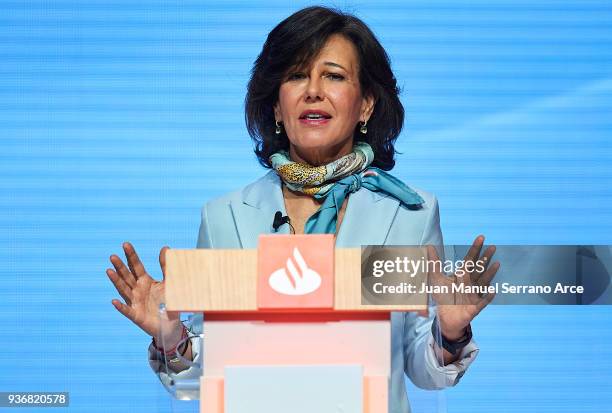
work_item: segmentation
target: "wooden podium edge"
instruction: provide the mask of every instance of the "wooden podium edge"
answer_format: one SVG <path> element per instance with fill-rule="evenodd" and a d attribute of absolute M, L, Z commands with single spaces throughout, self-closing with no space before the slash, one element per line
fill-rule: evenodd
<path fill-rule="evenodd" d="M 165 302 L 167 311 L 230 313 L 258 312 L 257 301 L 257 249 L 193 249 L 187 250 L 171 249 L 166 251 L 166 275 Z M 335 249 L 335 265 L 334 302 L 333 311 L 348 312 L 365 312 L 416 311 L 422 314 L 426 314 L 428 307 L 427 303 L 412 305 L 361 305 L 361 251 L 358 247 L 348 249 Z"/>

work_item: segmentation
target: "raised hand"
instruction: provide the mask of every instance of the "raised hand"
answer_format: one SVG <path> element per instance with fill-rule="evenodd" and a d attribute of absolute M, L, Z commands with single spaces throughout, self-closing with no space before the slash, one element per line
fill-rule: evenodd
<path fill-rule="evenodd" d="M 159 345 L 165 344 L 169 348 L 179 341 L 182 333 L 182 327 L 177 314 L 168 313 L 166 320 L 160 320 L 159 306 L 164 300 L 165 278 L 165 253 L 168 247 L 164 247 L 160 250 L 159 261 L 164 279 L 160 282 L 155 280 L 147 273 L 134 248 L 130 243 L 126 242 L 123 246 L 128 265 L 126 266 L 118 255 L 111 255 L 110 260 L 115 269 L 107 269 L 106 273 L 125 302 L 123 303 L 117 299 L 113 299 L 112 303 L 117 310 L 139 327 L 154 338 Z M 164 321 L 163 338 L 161 325 Z"/>
<path fill-rule="evenodd" d="M 478 236 L 473 243 L 464 259 L 465 268 L 460 274 L 458 270 L 453 276 L 446 276 L 439 271 L 431 271 L 428 275 L 430 285 L 439 286 L 446 286 L 448 293 L 433 294 L 433 298 L 438 304 L 438 318 L 442 334 L 449 340 L 457 339 L 463 336 L 466 328 L 470 323 L 494 298 L 494 293 L 483 294 L 471 290 L 483 289 L 488 286 L 500 267 L 499 262 L 491 263 L 495 250 L 495 246 L 489 246 L 481 256 L 485 236 Z M 441 262 L 436 250 L 433 246 L 427 246 L 428 256 L 429 261 Z M 451 292 L 453 284 L 458 285 L 463 283 L 465 292 Z"/>

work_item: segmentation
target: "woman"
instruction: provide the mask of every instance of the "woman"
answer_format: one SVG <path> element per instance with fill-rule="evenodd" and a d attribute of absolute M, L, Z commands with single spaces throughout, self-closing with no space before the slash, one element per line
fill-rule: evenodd
<path fill-rule="evenodd" d="M 243 189 L 207 203 L 203 209 L 198 248 L 256 248 L 258 234 L 278 231 L 284 233 L 334 233 L 337 247 L 353 247 L 366 244 L 442 245 L 437 202 L 431 194 L 413 190 L 386 172 L 394 166 L 394 143 L 402 128 L 404 112 L 387 54 L 368 27 L 356 17 L 323 7 L 310 7 L 295 13 L 272 30 L 254 66 L 246 98 L 246 122 L 249 133 L 254 140 L 258 159 L 263 166 L 272 170 L 262 178 Z M 468 297 L 469 304 L 457 306 L 439 306 L 436 321 L 410 313 L 392 313 L 392 374 L 390 388 L 390 412 L 409 412 L 404 383 L 404 372 L 419 388 L 436 389 L 456 384 L 479 351 L 471 339 L 470 322 L 488 302 L 490 298 Z M 169 320 L 170 327 L 162 338 L 157 316 L 164 285 L 148 276 L 132 246 L 126 243 L 124 247 L 129 270 L 115 254 L 110 258 L 115 270 L 107 270 L 108 275 L 126 302 L 112 300 L 116 308 L 154 338 L 150 351 L 152 365 L 157 371 L 164 354 L 156 350 L 161 341 L 174 353 L 184 354 L 187 359 L 199 360 L 197 346 L 188 341 L 177 349 L 177 343 L 189 333 L 175 317 Z M 159 373 L 162 381 L 199 375 L 196 368 L 183 364 L 175 359 L 171 374 Z M 484 239 L 478 236 L 467 258 L 473 260 L 479 258 Z M 498 267 L 494 264 L 483 274 L 474 274 L 481 281 L 490 281 Z M 289 225 L 272 225 L 276 211 L 289 217 Z M 490 260 L 494 250 L 490 246 L 482 256 Z M 164 272 L 164 248 L 160 253 L 160 264 Z M 444 358 L 436 358 L 436 349 Z M 436 258 L 435 248 L 429 251 Z"/>

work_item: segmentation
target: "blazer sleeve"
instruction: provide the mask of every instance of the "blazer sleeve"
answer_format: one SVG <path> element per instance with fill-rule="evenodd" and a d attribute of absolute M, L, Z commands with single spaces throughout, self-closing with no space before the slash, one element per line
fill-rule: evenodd
<path fill-rule="evenodd" d="M 458 360 L 444 367 L 442 362 L 436 355 L 434 349 L 434 341 L 431 331 L 432 323 L 437 309 L 432 305 L 429 309 L 428 316 L 424 317 L 412 312 L 404 313 L 404 327 L 403 346 L 405 355 L 404 359 L 405 363 L 404 371 L 416 386 L 425 389 L 440 389 L 457 384 L 469 366 L 474 360 L 478 352 L 478 348 L 473 340 L 461 350 Z M 421 240 L 420 245 L 432 245 L 436 247 L 441 258 L 444 259 L 443 241 L 440 227 L 439 210 L 437 199 L 433 197 Z"/>
<path fill-rule="evenodd" d="M 148 350 L 149 363 L 154 372 L 158 375 L 159 380 L 170 393 L 173 393 L 172 383 L 183 382 L 191 382 L 190 390 L 182 393 L 183 397 L 187 396 L 191 399 L 195 399 L 199 398 L 199 388 L 200 378 L 202 374 L 202 350 L 203 314 L 195 314 L 187 320 L 183 322 L 188 331 L 192 346 L 193 362 L 194 366 L 180 372 L 176 373 L 170 370 L 166 369 L 161 352 L 157 351 L 151 343 Z M 201 221 L 196 248 L 212 248 L 212 240 L 209 229 L 208 214 L 208 210 L 207 205 L 204 205 L 201 211 Z"/>

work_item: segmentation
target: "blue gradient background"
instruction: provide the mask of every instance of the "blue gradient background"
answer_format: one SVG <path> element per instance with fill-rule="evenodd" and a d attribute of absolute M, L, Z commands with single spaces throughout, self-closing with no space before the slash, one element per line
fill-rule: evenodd
<path fill-rule="evenodd" d="M 2 263 L 0 313 L 1 336 L 0 391 L 71 391 L 71 412 L 170 412 L 171 402 L 146 363 L 147 336 L 115 311 L 109 301 L 117 296 L 104 273 L 110 253 L 118 253 L 123 240 L 132 240 L 151 273 L 158 275 L 157 256 L 160 246 L 194 247 L 203 201 L 240 187 L 264 173 L 255 160 L 243 121 L 243 99 L 249 71 L 270 29 L 287 15 L 311 3 L 290 1 L 200 3 L 188 1 L 5 1 L 0 2 L 0 257 Z M 467 244 L 480 232 L 497 244 L 612 244 L 612 4 L 607 1 L 445 1 L 335 2 L 331 4 L 356 13 L 371 26 L 391 56 L 406 110 L 405 128 L 399 140 L 395 175 L 440 197 L 443 233 L 448 243 Z M 408 387 L 414 412 L 430 411 L 437 400 L 451 412 L 612 412 L 611 307 L 494 307 L 488 308 L 472 324 L 482 352 L 459 386 L 440 395 Z"/>

